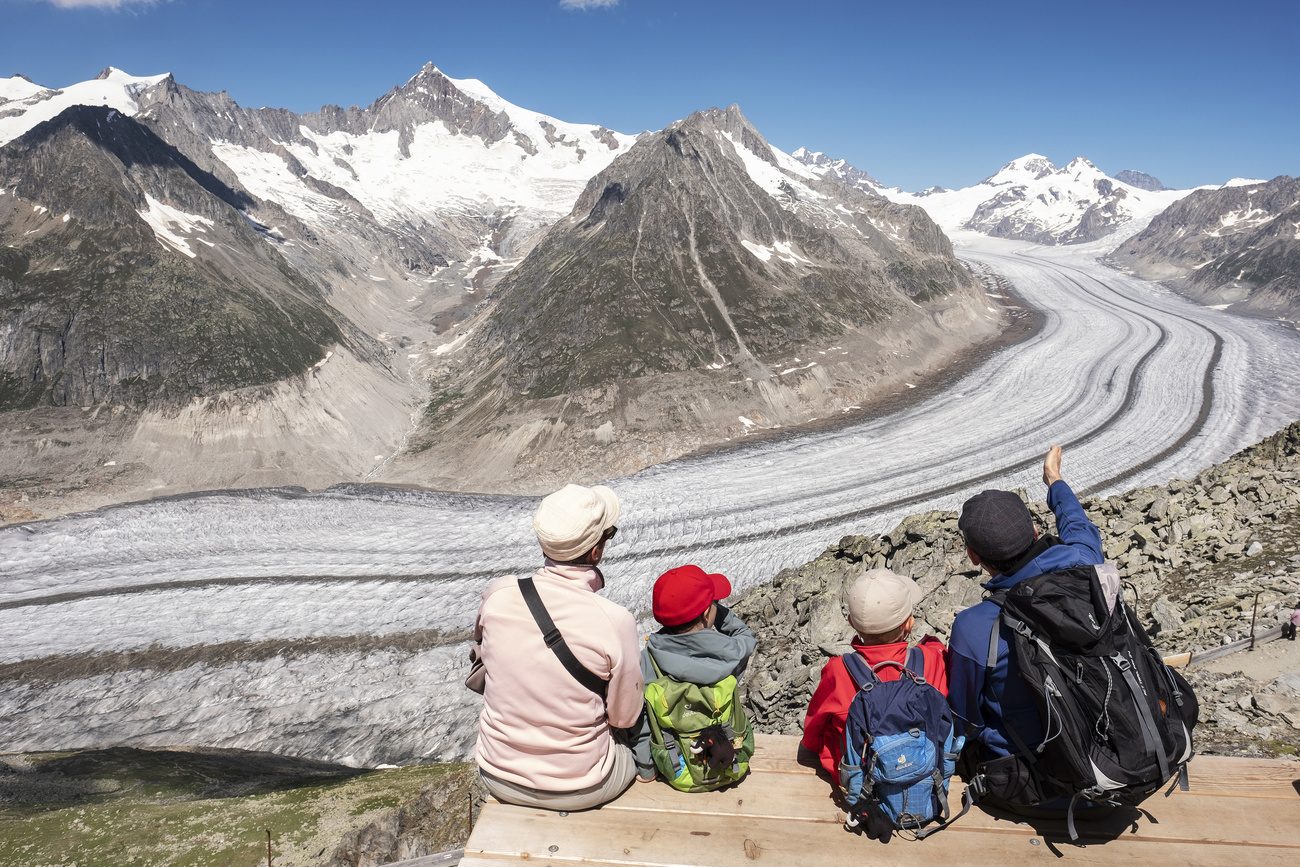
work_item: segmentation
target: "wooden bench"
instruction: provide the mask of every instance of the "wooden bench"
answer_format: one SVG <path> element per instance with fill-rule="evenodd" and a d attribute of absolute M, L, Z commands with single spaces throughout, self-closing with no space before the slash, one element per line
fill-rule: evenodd
<path fill-rule="evenodd" d="M 567 815 L 488 801 L 467 843 L 462 867 L 490 867 L 522 862 L 539 867 L 581 864 L 595 867 L 666 865 L 721 867 L 759 863 L 802 867 L 933 863 L 1011 865 L 1020 861 L 1124 864 L 1231 865 L 1296 862 L 1300 857 L 1300 762 L 1198 756 L 1189 766 L 1191 791 L 1152 795 L 1139 810 L 1114 811 L 1109 818 L 1078 821 L 1082 845 L 1070 844 L 1062 821 L 1013 819 L 975 809 L 946 830 L 919 842 L 898 837 L 885 844 L 843 830 L 843 815 L 831 799 L 829 782 L 795 761 L 797 738 L 759 735 L 750 776 L 736 788 L 722 792 L 683 795 L 662 784 L 634 784 L 622 797 L 601 809 Z M 959 806 L 963 784 L 955 779 L 951 792 L 954 810 Z"/>

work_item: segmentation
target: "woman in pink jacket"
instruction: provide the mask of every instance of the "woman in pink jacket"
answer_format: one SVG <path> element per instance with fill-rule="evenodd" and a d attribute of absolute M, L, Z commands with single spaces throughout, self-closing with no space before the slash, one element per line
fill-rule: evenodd
<path fill-rule="evenodd" d="M 474 632 L 487 673 L 475 758 L 487 790 L 501 802 L 564 811 L 596 807 L 617 797 L 637 776 L 631 749 L 612 731 L 636 725 L 644 702 L 636 621 L 626 609 L 596 594 L 605 586 L 599 564 L 620 514 L 619 499 L 610 488 L 569 485 L 543 499 L 533 523 L 545 557 L 545 565 L 529 578 L 503 577 L 490 582 L 483 595 Z"/>

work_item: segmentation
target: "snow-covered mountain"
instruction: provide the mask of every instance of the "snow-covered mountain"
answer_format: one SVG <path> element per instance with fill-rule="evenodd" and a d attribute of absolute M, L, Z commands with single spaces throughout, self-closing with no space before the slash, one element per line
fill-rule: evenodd
<path fill-rule="evenodd" d="M 919 195 L 889 191 L 884 193 L 896 201 L 919 204 L 946 230 L 967 229 L 995 236 L 1048 244 L 1082 243 L 1099 239 L 1131 221 L 1150 218 L 1189 191 L 1153 191 L 1126 184 L 1105 174 L 1086 158 L 1078 157 L 1059 169 L 1042 155 L 1030 154 L 1010 162 L 978 184 L 966 188 Z"/>
<path fill-rule="evenodd" d="M 70 106 L 91 106 L 112 108 L 127 116 L 134 116 L 140 109 L 141 95 L 168 78 L 166 74 L 140 77 L 109 67 L 95 79 L 56 89 L 36 84 L 21 75 L 0 79 L 0 145 L 7 143 L 44 121 L 51 120 Z"/>
<path fill-rule="evenodd" d="M 967 229 L 990 235 L 1048 244 L 1069 244 L 1096 240 L 1135 220 L 1145 220 L 1190 192 L 1148 188 L 1154 179 L 1134 173 L 1127 175 L 1136 183 L 1127 183 L 1107 175 L 1082 156 L 1060 169 L 1040 154 L 1029 154 L 1012 161 L 978 184 L 955 190 L 934 187 L 915 193 L 884 185 L 850 164 L 800 147 L 793 155 L 815 170 L 834 173 L 894 201 L 921 206 L 947 232 Z"/>
<path fill-rule="evenodd" d="M 109 67 L 97 79 L 60 89 L 43 88 L 17 76 L 0 83 L 0 146 L 71 105 L 107 106 L 144 122 L 202 167 L 315 232 L 336 236 L 335 240 L 379 235 L 398 236 L 414 265 L 428 266 L 481 259 L 474 264 L 499 264 L 504 247 L 518 258 L 536 232 L 567 212 L 589 178 L 630 146 L 634 138 L 598 126 L 569 123 L 510 104 L 476 79 L 454 80 L 431 64 L 365 109 L 330 106 L 303 116 L 280 109 L 246 109 L 225 94 L 192 91 L 165 74 L 139 77 Z M 366 249 L 372 257 L 402 259 L 389 249 Z"/>
<path fill-rule="evenodd" d="M 1221 188 L 1196 190 L 1154 218 L 1146 228 L 1119 247 L 1110 260 L 1149 279 L 1172 280 L 1181 289 L 1208 303 L 1240 305 L 1245 308 L 1293 317 L 1300 314 L 1300 178 L 1282 176 L 1267 182 L 1235 181 Z"/>
<path fill-rule="evenodd" d="M 810 171 L 821 177 L 832 176 L 861 190 L 879 194 L 885 186 L 865 171 L 850 164 L 847 160 L 832 158 L 821 152 L 810 151 L 806 148 L 800 147 L 791 153 L 792 157 L 807 166 Z"/>
<path fill-rule="evenodd" d="M 398 450 L 428 392 L 423 372 L 456 327 L 524 256 L 549 225 L 569 211 L 589 179 L 631 146 L 634 138 L 598 126 L 570 123 L 513 105 L 476 80 L 454 80 L 430 64 L 366 108 L 328 106 L 308 114 L 242 107 L 227 94 L 193 91 L 168 75 L 134 76 L 110 67 L 94 80 L 52 89 L 16 76 L 0 82 L 0 411 L 42 413 L 41 429 L 59 430 L 62 449 L 29 434 L 27 416 L 0 415 L 0 476 L 76 486 L 87 476 L 131 478 L 149 491 L 291 482 L 317 485 L 363 477 Z M 111 417 L 88 411 L 99 404 L 116 407 Z"/>

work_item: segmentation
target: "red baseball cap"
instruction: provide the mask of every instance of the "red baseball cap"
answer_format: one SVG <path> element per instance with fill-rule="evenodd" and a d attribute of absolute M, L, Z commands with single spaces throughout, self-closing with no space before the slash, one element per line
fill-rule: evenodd
<path fill-rule="evenodd" d="M 652 608 L 655 619 L 664 626 L 677 626 L 688 622 L 703 614 L 713 602 L 724 599 L 732 592 L 731 584 L 724 575 L 707 573 L 697 565 L 685 565 L 671 569 L 659 576 L 654 585 L 652 595 Z"/>

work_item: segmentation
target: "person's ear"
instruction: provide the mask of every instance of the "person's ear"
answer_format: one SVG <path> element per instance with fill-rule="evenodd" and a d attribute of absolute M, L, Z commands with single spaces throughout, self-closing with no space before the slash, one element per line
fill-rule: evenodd
<path fill-rule="evenodd" d="M 705 617 L 705 625 L 710 628 L 715 625 L 718 611 L 718 607 L 716 602 L 712 602 L 706 612 Z"/>
<path fill-rule="evenodd" d="M 982 566 L 982 561 L 977 553 L 967 545 L 966 551 L 969 558 L 973 565 L 977 567 Z"/>
<path fill-rule="evenodd" d="M 588 554 L 588 563 L 592 566 L 597 566 L 603 557 L 605 545 L 604 540 L 595 546 Z"/>

